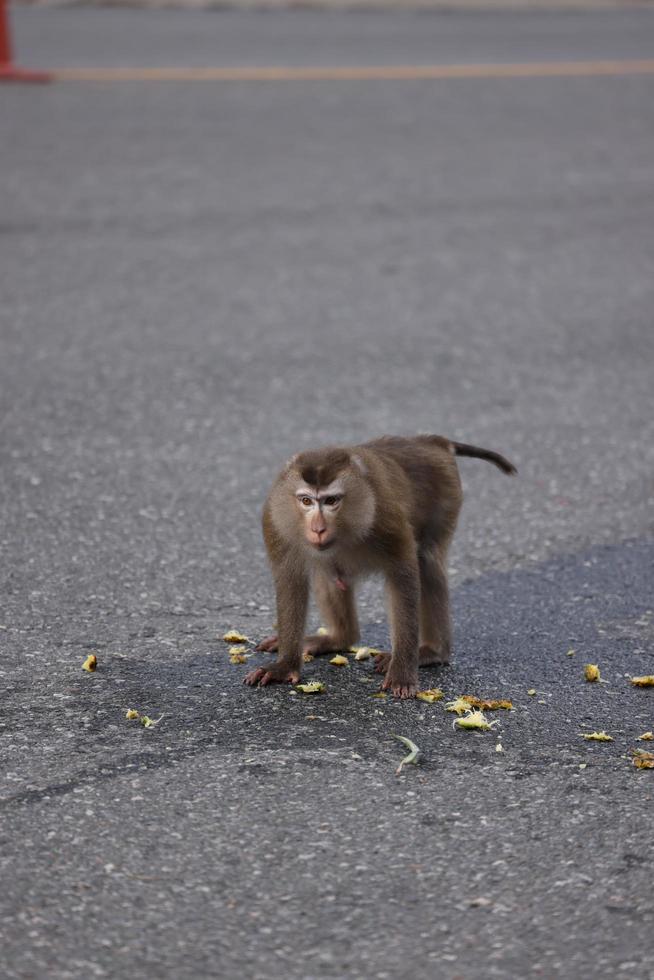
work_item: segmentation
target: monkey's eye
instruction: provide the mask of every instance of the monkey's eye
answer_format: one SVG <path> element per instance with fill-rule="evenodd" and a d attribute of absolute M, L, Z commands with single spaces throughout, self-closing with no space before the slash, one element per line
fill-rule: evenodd
<path fill-rule="evenodd" d="M 342 499 L 341 496 L 336 495 L 332 495 L 324 498 L 323 502 L 325 506 L 330 507 L 334 507 L 338 505 Z"/>
<path fill-rule="evenodd" d="M 313 499 L 308 496 L 302 496 L 298 498 L 302 506 L 308 508 L 313 505 Z"/>

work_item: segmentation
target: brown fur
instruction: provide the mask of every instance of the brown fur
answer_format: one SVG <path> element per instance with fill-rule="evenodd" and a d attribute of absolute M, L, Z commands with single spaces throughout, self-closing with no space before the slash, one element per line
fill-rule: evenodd
<path fill-rule="evenodd" d="M 297 682 L 302 668 L 302 649 L 316 654 L 349 647 L 360 638 L 353 590 L 357 579 L 371 572 L 383 572 L 387 586 L 393 653 L 379 655 L 377 669 L 386 673 L 382 687 L 401 697 L 412 697 L 418 689 L 418 664 L 448 663 L 451 650 L 451 631 L 447 577 L 447 554 L 463 499 L 455 455 L 470 455 L 489 460 L 509 474 L 516 469 L 498 453 L 452 442 L 440 436 L 425 435 L 412 438 L 386 437 L 351 448 L 334 447 L 301 453 L 291 459 L 272 486 L 263 514 L 264 537 L 275 580 L 279 634 L 262 642 L 259 649 L 280 651 L 275 664 L 250 671 L 245 683 L 263 685 L 275 681 Z M 303 638 L 310 582 L 329 634 Z M 319 501 L 320 491 L 335 483 L 342 488 L 342 502 Z M 315 497 L 301 503 L 295 496 L 297 489 L 307 486 Z"/>

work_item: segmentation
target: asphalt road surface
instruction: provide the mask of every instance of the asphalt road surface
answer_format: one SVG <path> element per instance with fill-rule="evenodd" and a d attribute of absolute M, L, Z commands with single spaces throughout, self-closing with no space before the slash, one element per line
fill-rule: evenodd
<path fill-rule="evenodd" d="M 654 673 L 653 518 L 654 402 L 654 73 L 549 77 L 534 77 L 251 82 L 75 81 L 0 90 L 0 750 L 0 973 L 6 978 L 444 978 L 654 978 L 652 875 L 654 773 L 632 765 L 638 736 L 654 727 L 654 690 L 632 686 L 630 676 Z M 454 665 L 422 672 L 422 686 L 514 701 L 489 733 L 456 731 L 443 705 L 373 698 L 378 683 L 368 663 L 309 663 L 305 674 L 328 685 L 322 696 L 242 686 L 246 666 L 230 664 L 221 635 L 232 625 L 256 639 L 270 630 L 275 605 L 260 538 L 258 510 L 274 471 L 290 453 L 306 446 L 417 431 L 437 432 L 505 452 L 520 468 L 516 480 L 475 459 L 461 462 L 467 502 L 451 558 L 456 640 Z M 18 60 L 33 67 L 118 66 L 476 64 L 654 59 L 654 11 L 574 14 L 260 14 L 19 9 L 13 12 Z M 381 589 L 374 582 L 361 591 L 364 640 L 387 644 Z M 422 750 L 422 763 L 395 772 L 405 750 L 392 733 L 412 738 Z M 124 717 L 128 707 L 162 720 L 150 729 Z M 599 663 L 604 684 L 583 681 L 587 662 Z M 581 735 L 603 729 L 614 741 L 588 742 Z M 100 663 L 94 675 L 80 669 L 92 650 Z"/>

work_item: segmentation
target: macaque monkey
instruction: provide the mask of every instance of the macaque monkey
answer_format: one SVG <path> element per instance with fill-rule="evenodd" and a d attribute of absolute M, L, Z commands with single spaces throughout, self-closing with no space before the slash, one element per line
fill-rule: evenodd
<path fill-rule="evenodd" d="M 462 490 L 455 456 L 472 456 L 490 461 L 507 474 L 517 473 L 515 467 L 500 454 L 433 435 L 412 438 L 386 437 L 350 448 L 333 447 L 303 452 L 292 457 L 277 477 L 263 511 L 263 533 L 276 587 L 278 634 L 259 643 L 258 650 L 279 652 L 275 663 L 249 671 L 244 682 L 250 685 L 300 681 L 304 652 L 317 654 L 346 649 L 358 641 L 359 633 L 354 593 L 357 580 L 368 574 L 382 572 L 387 588 L 392 652 L 377 655 L 376 670 L 384 675 L 382 688 L 401 698 L 413 697 L 418 689 L 418 666 L 449 663 L 451 648 L 451 627 L 447 579 L 447 553 L 462 502 Z M 311 586 L 327 629 L 327 635 L 303 636 Z"/>

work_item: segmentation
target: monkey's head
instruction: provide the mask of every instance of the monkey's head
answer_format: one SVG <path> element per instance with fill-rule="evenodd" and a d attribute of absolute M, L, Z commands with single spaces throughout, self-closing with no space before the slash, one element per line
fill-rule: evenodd
<path fill-rule="evenodd" d="M 354 541 L 364 539 L 373 524 L 375 512 L 375 497 L 366 476 L 365 464 L 358 456 L 341 449 L 325 449 L 298 454 L 289 461 L 283 476 L 285 504 L 281 516 L 278 507 L 274 508 L 277 526 L 289 540 L 292 535 L 296 540 L 298 522 L 301 529 L 301 540 L 317 553 L 329 552 L 341 545 L 351 545 Z M 289 527 L 292 513 L 294 530 Z"/>

